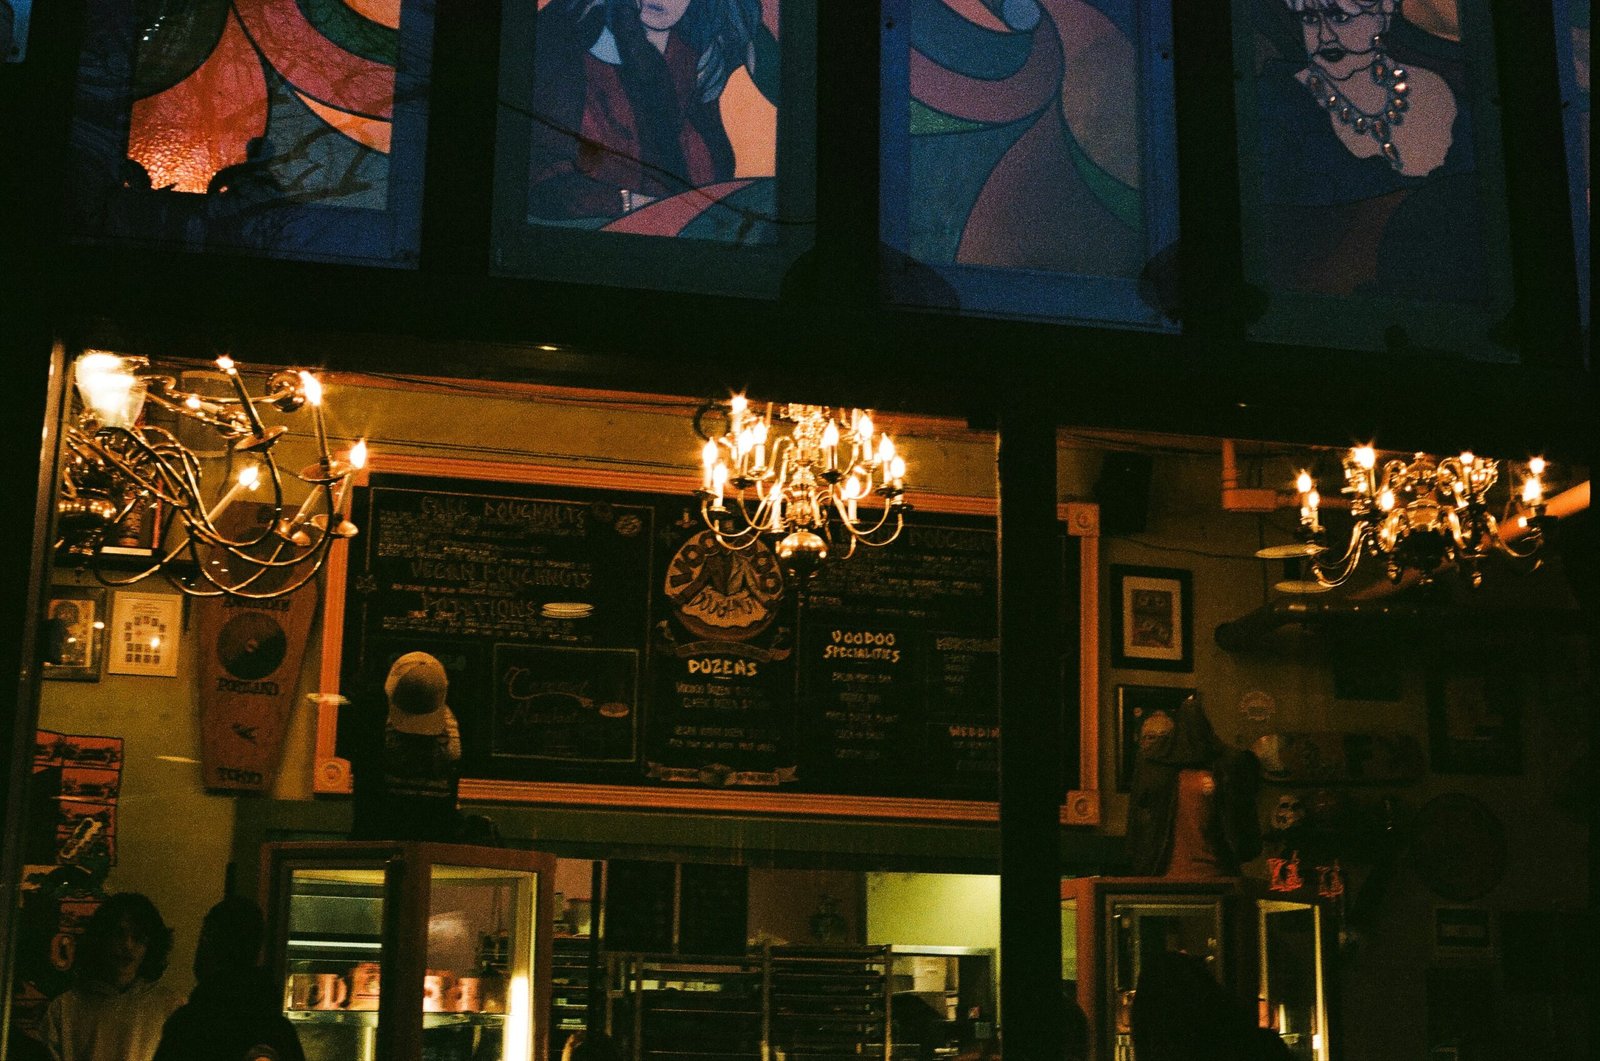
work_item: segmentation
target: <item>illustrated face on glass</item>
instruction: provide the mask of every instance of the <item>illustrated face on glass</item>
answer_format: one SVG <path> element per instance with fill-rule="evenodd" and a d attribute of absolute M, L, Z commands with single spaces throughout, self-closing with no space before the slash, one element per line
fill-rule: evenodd
<path fill-rule="evenodd" d="M 1393 7 L 1391 0 L 1286 0 L 1299 19 L 1305 50 L 1312 63 L 1336 80 L 1343 80 L 1371 65 L 1379 54 L 1373 38 L 1387 31 Z"/>
<path fill-rule="evenodd" d="M 670 30 L 680 21 L 692 0 L 640 0 L 640 14 L 641 20 L 647 29 L 657 31 Z"/>

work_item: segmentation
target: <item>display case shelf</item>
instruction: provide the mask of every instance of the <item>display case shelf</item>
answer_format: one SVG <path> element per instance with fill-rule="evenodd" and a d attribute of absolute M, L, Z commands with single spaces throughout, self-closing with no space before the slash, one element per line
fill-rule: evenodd
<path fill-rule="evenodd" d="M 296 1026 L 307 1061 L 542 1061 L 547 1048 L 544 1027 L 549 1001 L 554 858 L 542 853 L 494 848 L 402 842 L 269 843 L 264 850 L 261 885 L 269 916 L 269 957 L 284 985 L 284 1015 Z"/>

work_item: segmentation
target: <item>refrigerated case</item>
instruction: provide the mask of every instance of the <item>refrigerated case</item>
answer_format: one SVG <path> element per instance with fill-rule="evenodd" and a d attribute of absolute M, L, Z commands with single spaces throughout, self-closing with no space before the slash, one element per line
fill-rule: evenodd
<path fill-rule="evenodd" d="M 1142 966 L 1155 953 L 1178 950 L 1200 957 L 1219 982 L 1232 988 L 1239 976 L 1231 934 L 1238 929 L 1233 915 L 1239 888 L 1237 880 L 1186 881 L 1151 878 L 1088 877 L 1062 881 L 1064 943 L 1069 933 L 1075 942 L 1075 967 L 1064 963 L 1064 974 L 1075 974 L 1079 1002 L 1088 1020 L 1092 1061 L 1134 1061 L 1131 1028 L 1132 1001 Z"/>
<path fill-rule="evenodd" d="M 546 1061 L 550 987 L 554 857 L 539 852 L 428 843 L 319 842 L 265 844 L 262 861 L 262 891 L 269 922 L 269 959 L 284 987 L 283 1010 L 295 1027 L 310 1061 Z"/>
<path fill-rule="evenodd" d="M 1259 1025 L 1275 1030 L 1298 1061 L 1328 1061 L 1332 1057 L 1324 941 L 1325 912 L 1315 900 L 1268 893 L 1257 882 L 1234 879 L 1207 880 L 1091 877 L 1062 880 L 1063 979 L 1077 983 L 1077 998 L 1089 1024 L 1091 1061 L 1136 1061 L 1131 1032 L 1132 1003 L 1144 962 L 1163 951 L 1180 951 L 1200 958 L 1228 993 L 1244 1005 L 1253 999 Z"/>
<path fill-rule="evenodd" d="M 1329 1061 L 1331 1056 L 1326 983 L 1323 910 L 1317 903 L 1273 898 L 1255 899 L 1258 942 L 1258 1001 L 1261 1025 L 1275 1029 L 1296 1061 Z"/>

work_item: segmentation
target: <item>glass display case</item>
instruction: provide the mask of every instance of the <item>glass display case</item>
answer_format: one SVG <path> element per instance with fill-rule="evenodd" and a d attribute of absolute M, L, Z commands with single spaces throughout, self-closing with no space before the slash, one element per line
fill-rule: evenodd
<path fill-rule="evenodd" d="M 554 857 L 539 852 L 425 843 L 321 842 L 265 844 L 262 862 L 262 894 L 269 921 L 269 960 L 283 983 L 283 1012 L 294 1024 L 309 1061 L 545 1061 L 547 1045 L 545 1015 L 549 1013 Z"/>
<path fill-rule="evenodd" d="M 1329 1061 L 1330 1055 L 1323 956 L 1323 920 L 1321 908 L 1316 903 L 1260 898 L 1256 902 L 1258 940 L 1258 998 L 1260 1025 L 1274 1029 L 1298 1061 Z"/>
<path fill-rule="evenodd" d="M 1088 1020 L 1092 1061 L 1135 1061 L 1131 1032 L 1132 1003 L 1142 967 L 1154 954 L 1176 950 L 1200 957 L 1221 983 L 1234 991 L 1239 975 L 1232 935 L 1240 929 L 1233 914 L 1240 888 L 1236 880 L 1191 881 L 1156 878 L 1091 877 L 1062 880 L 1061 891 L 1063 910 L 1063 979 L 1076 981 L 1078 1000 Z"/>

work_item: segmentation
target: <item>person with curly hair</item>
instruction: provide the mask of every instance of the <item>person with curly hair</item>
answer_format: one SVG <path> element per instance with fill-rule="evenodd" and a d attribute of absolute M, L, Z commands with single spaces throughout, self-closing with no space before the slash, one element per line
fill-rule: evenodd
<path fill-rule="evenodd" d="M 150 1061 L 159 1042 L 166 1019 L 184 1002 L 178 993 L 159 983 L 168 963 L 174 935 L 153 903 L 145 895 L 131 892 L 112 895 L 94 912 L 77 944 L 73 987 L 49 1002 L 44 1021 L 44 1041 L 54 1061 Z"/>

